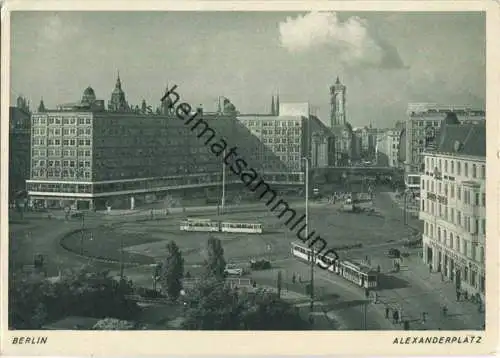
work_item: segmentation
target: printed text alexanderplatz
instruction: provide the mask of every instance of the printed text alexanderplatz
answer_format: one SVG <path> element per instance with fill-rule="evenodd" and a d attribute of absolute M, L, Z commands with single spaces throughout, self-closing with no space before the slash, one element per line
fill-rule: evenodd
<path fill-rule="evenodd" d="M 247 188 L 254 193 L 261 189 L 260 200 L 267 196 L 266 206 L 281 219 L 286 218 L 285 224 L 290 231 L 295 232 L 298 239 L 307 244 L 310 248 L 314 247 L 315 256 L 319 259 L 317 265 L 323 269 L 328 269 L 331 264 L 327 264 L 325 258 L 334 256 L 337 261 L 339 257 L 334 249 L 327 249 L 327 244 L 325 240 L 316 234 L 315 230 L 308 231 L 307 237 L 305 237 L 306 225 L 303 221 L 305 220 L 305 214 L 296 219 L 297 213 L 285 200 L 277 197 L 277 193 L 259 175 L 245 160 L 238 155 L 238 148 L 234 146 L 230 147 L 225 139 L 217 135 L 216 131 L 212 128 L 209 125 L 198 112 L 192 113 L 192 107 L 187 103 L 181 103 L 175 107 L 180 98 L 179 94 L 175 92 L 177 85 L 168 90 L 161 100 L 162 102 L 169 98 L 170 107 L 175 108 L 175 112 L 178 118 L 184 121 L 185 126 L 191 125 L 190 130 L 197 133 L 197 138 L 205 138 L 205 144 L 215 156 L 220 157 L 224 153 L 223 162 L 236 175 L 237 175 Z"/>

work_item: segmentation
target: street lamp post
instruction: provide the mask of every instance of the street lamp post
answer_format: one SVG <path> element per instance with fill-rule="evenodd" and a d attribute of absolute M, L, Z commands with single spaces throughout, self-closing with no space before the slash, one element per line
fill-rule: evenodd
<path fill-rule="evenodd" d="M 222 214 L 224 213 L 225 201 L 225 185 L 226 187 L 225 180 L 226 175 L 225 170 L 225 164 L 223 161 L 222 166 L 222 191 L 221 204 L 221 208 L 220 213 Z M 224 149 L 224 159 L 226 155 L 226 152 Z"/>
<path fill-rule="evenodd" d="M 308 237 L 309 207 L 308 208 L 309 196 L 309 161 L 307 157 L 303 157 L 302 160 L 304 160 L 306 165 L 305 166 L 305 232 L 306 238 Z M 315 256 L 314 247 L 311 247 L 311 255 L 310 278 L 310 309 L 312 313 L 314 306 L 314 276 Z"/>

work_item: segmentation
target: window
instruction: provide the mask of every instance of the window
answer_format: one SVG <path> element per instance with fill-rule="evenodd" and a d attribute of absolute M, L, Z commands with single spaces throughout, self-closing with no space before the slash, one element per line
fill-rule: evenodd
<path fill-rule="evenodd" d="M 69 140 L 65 139 L 63 141 L 63 145 L 69 145 Z"/>
<path fill-rule="evenodd" d="M 468 172 L 468 163 L 466 163 L 468 162 L 464 163 L 464 176 L 467 177 L 468 177 L 469 173 Z"/>
<path fill-rule="evenodd" d="M 458 160 L 457 162 L 457 169 L 456 167 L 457 171 L 457 175 L 461 175 L 461 164 Z"/>
<path fill-rule="evenodd" d="M 450 232 L 449 237 L 450 242 L 449 245 L 452 250 L 454 247 L 454 240 L 452 232 L 451 234 Z"/>
<path fill-rule="evenodd" d="M 86 119 L 86 124 L 91 124 L 91 119 L 89 118 Z"/>
<path fill-rule="evenodd" d="M 448 160 L 445 160 L 444 163 L 444 172 L 447 173 L 448 173 Z"/>
<path fill-rule="evenodd" d="M 79 118 L 78 120 L 78 124 L 84 124 L 85 122 L 84 118 Z"/>
<path fill-rule="evenodd" d="M 475 195 L 475 206 L 480 206 L 480 195 L 481 194 L 477 193 Z"/>
<path fill-rule="evenodd" d="M 450 208 L 450 219 L 452 223 L 455 223 L 455 213 L 454 208 Z"/>
<path fill-rule="evenodd" d="M 450 198 L 454 198 L 455 196 L 455 188 L 454 184 L 450 184 Z"/>
<path fill-rule="evenodd" d="M 61 135 L 61 130 L 59 129 L 55 129 L 55 135 Z"/>
<path fill-rule="evenodd" d="M 456 221 L 459 226 L 463 225 L 460 223 L 462 222 L 461 217 L 461 213 L 458 209 L 457 211 L 457 215 L 456 216 L 457 220 Z"/>
<path fill-rule="evenodd" d="M 483 235 L 486 235 L 486 219 L 482 219 L 482 231 L 481 231 Z"/>
<path fill-rule="evenodd" d="M 444 228 L 443 231 L 443 242 L 446 246 L 447 244 L 447 238 L 448 240 L 447 233 L 447 232 Z"/>
<path fill-rule="evenodd" d="M 69 165 L 69 161 L 68 160 L 64 160 L 63 163 L 63 167 L 67 167 Z"/>
<path fill-rule="evenodd" d="M 467 241 L 465 240 L 463 240 L 463 251 L 462 253 L 466 256 L 468 257 L 469 256 L 468 252 L 468 248 Z"/>
<path fill-rule="evenodd" d="M 55 139 L 54 141 L 55 145 L 60 145 L 61 144 L 61 140 L 59 139 Z"/>
<path fill-rule="evenodd" d="M 475 178 L 477 177 L 477 173 L 476 171 L 477 169 L 476 164 L 473 164 L 472 167 L 472 177 Z"/>
<path fill-rule="evenodd" d="M 450 173 L 453 174 L 454 174 L 454 162 L 452 159 L 450 162 Z"/>
<path fill-rule="evenodd" d="M 438 241 L 441 241 L 441 230 L 438 226 L 437 231 L 437 235 Z"/>
<path fill-rule="evenodd" d="M 63 124 L 69 124 L 69 118 L 63 118 Z"/>
<path fill-rule="evenodd" d="M 484 179 L 486 178 L 486 170 L 485 165 L 482 165 L 481 168 L 481 178 Z"/>
<path fill-rule="evenodd" d="M 75 128 L 71 128 L 70 130 L 70 134 L 73 135 L 77 134 L 76 133 L 76 129 Z"/>
<path fill-rule="evenodd" d="M 91 141 L 88 139 L 86 140 L 85 141 L 85 145 L 90 146 L 91 142 L 90 144 Z"/>
<path fill-rule="evenodd" d="M 460 253 L 461 248 L 460 244 L 460 240 L 459 236 L 456 236 L 455 239 L 456 240 L 455 243 L 455 247 Z"/>
<path fill-rule="evenodd" d="M 61 124 L 61 119 L 62 118 L 58 117 L 56 118 L 55 119 L 55 123 L 57 124 Z"/>
<path fill-rule="evenodd" d="M 425 211 L 425 200 L 422 199 L 421 204 L 421 211 Z"/>
<path fill-rule="evenodd" d="M 79 139 L 78 141 L 78 145 L 84 145 L 84 140 L 83 139 Z"/>
<path fill-rule="evenodd" d="M 486 205 L 486 197 L 485 193 L 482 193 L 482 206 L 485 207 Z"/>
<path fill-rule="evenodd" d="M 70 167 L 74 168 L 75 166 L 75 162 L 76 161 L 72 160 L 70 162 Z"/>
<path fill-rule="evenodd" d="M 84 129 L 82 128 L 78 128 L 78 135 L 83 135 L 84 133 Z"/>
<path fill-rule="evenodd" d="M 69 129 L 68 128 L 64 128 L 63 131 L 63 135 L 69 135 Z"/>
<path fill-rule="evenodd" d="M 460 200 L 461 200 L 461 188 L 459 187 L 457 187 L 457 199 Z"/>
<path fill-rule="evenodd" d="M 54 124 L 54 118 L 48 118 L 48 124 Z"/>

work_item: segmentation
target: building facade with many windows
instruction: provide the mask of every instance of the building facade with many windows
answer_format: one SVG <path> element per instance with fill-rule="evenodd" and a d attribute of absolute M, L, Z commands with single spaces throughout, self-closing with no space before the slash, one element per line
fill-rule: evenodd
<path fill-rule="evenodd" d="M 455 114 L 459 122 L 465 124 L 480 124 L 485 122 L 485 112 L 481 110 L 474 110 L 467 106 L 447 106 L 425 103 L 409 103 L 407 112 L 408 116 L 405 125 L 405 142 L 406 150 L 405 173 L 417 174 L 423 171 L 423 153 L 429 144 L 438 136 L 441 123 L 446 117 L 451 112 Z"/>
<path fill-rule="evenodd" d="M 388 129 L 378 136 L 377 141 L 375 153 L 376 155 L 376 161 L 377 165 L 393 167 L 398 167 L 398 157 L 400 141 L 400 132 L 396 129 Z"/>
<path fill-rule="evenodd" d="M 87 88 L 83 96 L 86 100 L 74 105 L 60 106 L 58 110 L 43 110 L 31 115 L 31 159 L 30 178 L 27 182 L 28 194 L 33 201 L 49 207 L 76 207 L 82 209 L 101 208 L 105 206 L 113 206 L 113 202 L 126 200 L 154 193 L 164 193 L 169 191 L 219 187 L 222 182 L 223 163 L 221 158 L 214 155 L 206 141 L 212 135 L 203 131 L 208 127 L 216 138 L 225 138 L 229 148 L 236 146 L 238 155 L 242 158 L 265 179 L 271 183 L 284 184 L 299 184 L 303 182 L 303 172 L 293 170 L 281 161 L 279 157 L 269 150 L 237 120 L 235 114 L 218 113 L 204 113 L 200 108 L 198 118 L 203 119 L 204 123 L 194 128 L 178 118 L 172 113 L 139 113 L 124 105 L 124 96 L 116 96 L 116 89 L 112 98 L 116 102 L 123 101 L 122 105 L 114 105 L 111 110 L 105 110 L 91 89 Z M 228 171 L 226 184 L 240 183 L 240 179 Z"/>
<path fill-rule="evenodd" d="M 421 176 L 421 205 L 419 217 L 424 221 L 423 248 L 423 260 L 435 270 L 442 272 L 443 276 L 456 284 L 457 289 L 474 295 L 478 294 L 484 299 L 485 283 L 486 195 L 486 130 L 484 124 L 444 125 L 433 150 L 424 151 L 424 171 Z"/>

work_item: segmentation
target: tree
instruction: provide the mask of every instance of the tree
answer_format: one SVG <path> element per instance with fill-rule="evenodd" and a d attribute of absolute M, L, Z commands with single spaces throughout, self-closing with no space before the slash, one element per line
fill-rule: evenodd
<path fill-rule="evenodd" d="M 106 318 L 99 321 L 93 326 L 93 330 L 133 330 L 137 328 L 136 324 L 133 322 L 124 320 L 120 320 L 115 318 Z"/>
<path fill-rule="evenodd" d="M 296 308 L 279 297 L 276 293 L 262 291 L 258 291 L 254 294 L 249 294 L 242 298 L 245 302 L 245 309 L 242 315 L 241 321 L 243 325 L 242 329 L 249 330 L 304 330 L 310 328 L 309 323 L 302 319 Z"/>
<path fill-rule="evenodd" d="M 123 319 L 133 318 L 138 311 L 136 303 L 130 301 L 126 297 L 134 291 L 131 283 L 124 280 L 119 281 L 110 276 L 108 272 L 91 272 L 86 268 L 78 270 L 70 272 L 57 281 L 51 281 L 36 275 L 17 274 L 12 277 L 9 286 L 9 326 L 13 329 L 36 329 L 51 321 L 57 320 L 69 316 L 106 317 L 115 317 Z"/>
<path fill-rule="evenodd" d="M 179 248 L 174 241 L 170 241 L 167 245 L 167 255 L 161 266 L 160 279 L 163 291 L 166 292 L 170 299 L 177 300 L 180 294 L 182 287 L 182 280 L 184 273 L 184 260 Z"/>
<path fill-rule="evenodd" d="M 206 271 L 208 275 L 220 280 L 225 280 L 225 274 L 226 262 L 224 258 L 224 251 L 220 240 L 214 237 L 209 237 L 207 245 L 207 258 L 205 262 Z"/>
<path fill-rule="evenodd" d="M 258 291 L 254 293 L 240 293 L 236 290 L 231 288 L 223 282 L 213 277 L 201 282 L 186 294 L 187 303 L 183 328 L 191 330 L 301 330 L 309 328 L 309 324 L 301 318 L 298 312 L 292 305 L 281 299 L 276 294 L 263 291 Z"/>
<path fill-rule="evenodd" d="M 212 276 L 207 279 L 202 281 L 192 289 L 187 291 L 186 300 L 186 306 L 185 319 L 182 325 L 184 329 L 197 330 L 235 330 L 240 328 L 240 318 L 243 308 L 238 300 L 238 297 L 235 291 L 226 286 L 224 282 Z"/>

